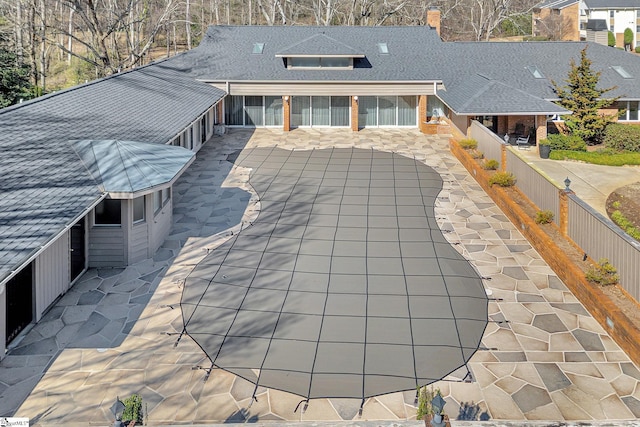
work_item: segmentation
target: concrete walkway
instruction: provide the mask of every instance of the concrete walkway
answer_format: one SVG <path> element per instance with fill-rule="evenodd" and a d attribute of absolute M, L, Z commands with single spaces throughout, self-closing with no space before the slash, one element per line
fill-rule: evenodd
<path fill-rule="evenodd" d="M 609 195 L 617 189 L 632 183 L 640 182 L 640 166 L 626 166 L 616 167 L 590 164 L 574 161 L 563 161 L 544 159 L 540 159 L 536 146 L 528 150 L 511 149 L 521 156 L 535 168 L 541 171 L 559 186 L 564 189 L 564 180 L 568 177 L 571 181 L 570 187 L 575 194 L 601 214 L 607 217 L 606 208 L 606 201 Z"/>
<path fill-rule="evenodd" d="M 361 418 L 357 413 L 361 402 L 347 399 L 314 399 L 305 412 L 295 408 L 302 398 L 275 390 L 258 389 L 258 402 L 252 402 L 253 385 L 219 369 L 206 374 L 210 364 L 199 347 L 187 335 L 178 340 L 183 325 L 179 303 L 184 280 L 195 264 L 257 214 L 258 198 L 247 185 L 249 170 L 233 167 L 226 157 L 245 147 L 279 147 L 284 149 L 339 148 L 355 147 L 395 152 L 421 160 L 438 171 L 445 182 L 436 207 L 437 220 L 449 241 L 486 277 L 485 286 L 496 300 L 489 303 L 490 323 L 483 337 L 484 349 L 476 353 L 469 364 L 474 381 L 461 383 L 462 371 L 436 384 L 447 400 L 446 412 L 454 419 L 490 419 L 497 427 L 504 420 L 604 421 L 640 419 L 640 371 L 603 330 L 451 154 L 446 136 L 425 136 L 414 130 L 366 130 L 355 134 L 345 130 L 298 130 L 288 133 L 264 129 L 253 131 L 236 131 L 208 142 L 194 163 L 173 188 L 174 218 L 172 233 L 153 259 L 122 269 L 90 270 L 0 362 L 0 416 L 29 417 L 32 425 L 54 426 L 112 425 L 109 409 L 116 397 L 140 393 L 144 401 L 148 425 L 177 425 L 253 421 L 377 421 L 370 425 L 396 425 L 415 418 L 414 392 L 396 393 L 366 400 Z"/>

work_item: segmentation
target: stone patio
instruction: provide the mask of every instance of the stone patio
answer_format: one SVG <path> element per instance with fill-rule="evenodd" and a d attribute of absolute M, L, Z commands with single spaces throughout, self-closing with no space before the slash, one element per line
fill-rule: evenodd
<path fill-rule="evenodd" d="M 483 337 L 483 348 L 470 360 L 473 382 L 449 381 L 436 382 L 448 402 L 446 409 L 452 419 L 529 420 L 634 420 L 640 417 L 640 371 L 603 330 L 449 152 L 447 136 L 425 136 L 414 130 L 365 130 L 355 134 L 347 130 L 296 130 L 289 133 L 263 129 L 253 131 L 241 130 L 210 140 L 173 189 L 174 224 L 171 234 L 154 258 L 123 269 L 90 270 L 10 351 L 0 365 L 0 416 L 30 417 L 32 425 L 110 425 L 114 419 L 108 409 L 116 398 L 141 393 L 151 425 L 282 420 L 301 421 L 376 420 L 401 421 L 415 419 L 414 390 L 367 399 L 359 418 L 360 401 L 345 399 L 312 399 L 306 411 L 294 410 L 302 398 L 275 390 L 258 389 L 257 401 L 250 400 L 255 386 L 219 369 L 208 372 L 210 364 L 199 347 L 187 336 L 180 336 L 182 320 L 179 304 L 183 281 L 198 261 L 255 217 L 260 209 L 258 198 L 247 185 L 249 170 L 233 167 L 226 157 L 247 146 L 305 150 L 324 147 L 377 149 L 413 157 L 438 170 L 445 182 L 435 209 L 440 224 L 450 242 L 486 277 L 485 284 L 494 299 L 489 305 L 491 321 Z"/>

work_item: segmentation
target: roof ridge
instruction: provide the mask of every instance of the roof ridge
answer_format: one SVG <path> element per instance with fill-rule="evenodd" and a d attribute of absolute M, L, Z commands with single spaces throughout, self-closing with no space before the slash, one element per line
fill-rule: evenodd
<path fill-rule="evenodd" d="M 113 74 L 100 78 L 76 85 L 56 91 L 28 100 L 24 102 L 0 109 L 0 115 L 31 105 L 50 99 L 54 97 L 98 84 L 102 82 L 138 71 L 146 69 L 150 67 L 158 65 L 188 53 L 191 51 L 184 51 L 186 52 L 181 52 L 174 56 L 160 59 L 150 63 L 134 68 Z"/>

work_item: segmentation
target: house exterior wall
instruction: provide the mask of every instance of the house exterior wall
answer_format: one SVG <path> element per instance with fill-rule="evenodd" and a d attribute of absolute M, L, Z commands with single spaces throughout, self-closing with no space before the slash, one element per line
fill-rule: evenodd
<path fill-rule="evenodd" d="M 543 8 L 534 10 L 532 14 L 532 24 L 533 34 L 536 36 L 552 33 L 557 33 L 558 39 L 565 41 L 580 41 L 580 2 L 576 3 L 561 9 Z"/>
<path fill-rule="evenodd" d="M 173 197 L 173 193 L 172 196 L 169 200 L 160 210 L 160 211 L 154 214 L 152 205 L 150 210 L 152 215 L 151 226 L 151 232 L 149 236 L 150 251 L 148 256 L 152 257 L 162 245 L 169 234 L 171 229 L 173 209 L 172 205 Z"/>
<path fill-rule="evenodd" d="M 610 30 L 614 33 L 616 40 L 616 47 L 624 47 L 624 30 L 629 27 L 635 35 L 631 46 L 635 47 L 638 43 L 639 38 L 638 29 L 638 9 L 617 9 L 599 9 L 597 10 L 591 10 L 589 14 L 590 19 L 602 19 L 606 21 Z M 613 12 L 613 19 L 611 16 L 611 12 Z"/>
<path fill-rule="evenodd" d="M 89 236 L 89 267 L 120 267 L 126 265 L 127 253 L 125 242 L 125 230 L 126 226 L 124 213 L 128 208 L 128 203 L 122 203 L 121 208 L 122 225 L 118 226 L 96 226 L 94 219 L 94 209 L 90 216 L 90 225 L 88 230 Z"/>
<path fill-rule="evenodd" d="M 343 96 L 347 95 L 370 96 L 409 95 L 423 94 L 434 95 L 434 82 L 413 83 L 409 82 L 383 82 L 377 83 L 361 82 L 324 82 L 299 82 L 293 83 L 261 82 L 246 82 L 238 83 L 216 82 L 212 85 L 222 90 L 229 90 L 229 95 L 270 96 L 280 96 L 284 94 L 291 96 Z"/>
<path fill-rule="evenodd" d="M 35 313 L 34 320 L 39 321 L 46 310 L 58 297 L 66 292 L 70 286 L 70 232 L 68 231 L 62 235 L 41 254 L 36 258 L 35 263 L 34 279 L 35 283 Z"/>

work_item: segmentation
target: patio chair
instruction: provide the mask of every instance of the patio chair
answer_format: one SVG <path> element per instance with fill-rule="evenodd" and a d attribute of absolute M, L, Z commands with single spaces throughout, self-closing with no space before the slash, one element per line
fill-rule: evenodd
<path fill-rule="evenodd" d="M 517 145 L 519 149 L 526 149 L 528 150 L 530 148 L 529 141 L 530 136 L 529 135 L 526 137 L 518 137 L 516 140 L 516 145 Z"/>

